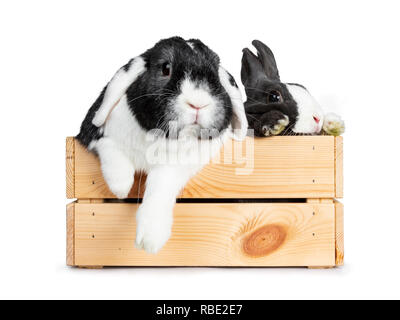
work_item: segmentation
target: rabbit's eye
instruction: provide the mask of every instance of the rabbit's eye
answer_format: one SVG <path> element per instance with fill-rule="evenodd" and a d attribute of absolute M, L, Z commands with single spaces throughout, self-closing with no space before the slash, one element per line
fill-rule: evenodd
<path fill-rule="evenodd" d="M 171 71 L 171 67 L 170 63 L 167 62 L 163 64 L 162 67 L 162 72 L 163 76 L 170 76 Z"/>
<path fill-rule="evenodd" d="M 274 90 L 269 92 L 267 97 L 268 103 L 273 103 L 282 102 L 283 100 L 281 93 L 277 91 Z"/>

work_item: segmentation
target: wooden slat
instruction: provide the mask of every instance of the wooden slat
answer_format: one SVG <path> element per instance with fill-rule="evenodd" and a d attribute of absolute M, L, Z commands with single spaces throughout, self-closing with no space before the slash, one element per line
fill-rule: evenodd
<path fill-rule="evenodd" d="M 331 198 L 320 198 L 320 203 L 333 203 L 333 199 Z"/>
<path fill-rule="evenodd" d="M 336 236 L 335 242 L 336 258 L 335 258 L 337 267 L 338 266 L 340 266 L 344 264 L 344 209 L 343 204 L 337 201 L 335 201 L 335 215 L 336 219 L 335 226 L 335 238 Z"/>
<path fill-rule="evenodd" d="M 231 163 L 212 163 L 208 165 L 191 180 L 184 189 L 180 197 L 186 198 L 335 198 L 335 138 L 330 136 L 313 136 L 277 137 L 252 139 L 248 137 L 244 144 L 228 142 L 221 152 L 220 159 L 230 159 Z M 115 198 L 108 188 L 102 177 L 98 159 L 76 141 L 75 146 L 75 197 L 88 199 L 99 198 Z M 142 197 L 144 189 L 145 175 L 137 173 L 135 177 L 135 184 L 129 195 L 130 198 Z M 232 151 L 240 147 L 246 148 L 253 140 L 255 153 L 249 152 L 245 164 L 243 157 L 238 156 Z M 248 174 L 237 174 L 237 170 L 245 170 L 247 165 L 252 171 Z"/>
<path fill-rule="evenodd" d="M 75 142 L 74 138 L 70 137 L 69 136 L 66 140 L 66 195 L 68 199 L 72 199 L 75 198 L 75 181 L 74 177 L 75 173 Z"/>
<path fill-rule="evenodd" d="M 92 203 L 103 203 L 104 201 L 104 199 L 78 199 L 77 202 L 80 203 L 87 203 L 85 204 Z"/>
<path fill-rule="evenodd" d="M 86 266 L 335 266 L 335 229 L 334 204 L 317 204 L 295 203 L 288 204 L 272 203 L 176 204 L 175 212 L 172 236 L 163 249 L 156 255 L 150 255 L 134 248 L 134 242 L 136 230 L 135 212 L 138 205 L 123 203 L 83 204 L 77 203 L 75 207 L 75 264 Z"/>
<path fill-rule="evenodd" d="M 307 201 L 305 202 L 310 203 L 333 203 L 333 199 L 331 198 L 309 198 L 305 200 Z"/>
<path fill-rule="evenodd" d="M 338 198 L 343 198 L 343 137 L 339 136 L 335 138 L 335 197 Z"/>
<path fill-rule="evenodd" d="M 67 205 L 66 216 L 67 237 L 66 240 L 66 262 L 68 266 L 75 266 L 75 203 L 70 203 Z"/>

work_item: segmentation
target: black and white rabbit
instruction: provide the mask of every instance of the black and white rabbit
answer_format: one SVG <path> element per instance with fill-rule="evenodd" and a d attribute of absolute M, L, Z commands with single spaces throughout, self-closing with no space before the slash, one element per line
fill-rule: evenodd
<path fill-rule="evenodd" d="M 246 136 L 248 125 L 240 92 L 232 76 L 221 67 L 218 55 L 211 50 L 199 40 L 185 40 L 178 37 L 160 40 L 154 47 L 130 61 L 118 71 L 104 89 L 89 111 L 81 126 L 81 130 L 77 138 L 85 146 L 99 156 L 103 175 L 111 191 L 119 198 L 126 198 L 134 182 L 134 171 L 143 171 L 147 173 L 146 188 L 142 203 L 137 212 L 136 247 L 151 253 L 157 253 L 169 239 L 173 220 L 173 208 L 177 196 L 188 180 L 202 168 L 217 152 L 229 136 L 241 140 Z"/>
<path fill-rule="evenodd" d="M 272 51 L 264 44 L 256 39 L 252 43 L 257 51 L 257 55 L 253 54 L 247 47 L 243 51 L 241 75 L 241 79 L 246 91 L 247 99 L 245 103 L 245 108 L 250 128 L 254 129 L 255 135 L 260 136 L 266 136 L 295 133 L 300 134 L 314 134 L 325 133 L 331 135 L 341 135 L 344 131 L 344 122 L 339 116 L 333 113 L 324 114 L 321 107 L 304 86 L 292 83 L 281 83 L 278 68 Z"/>

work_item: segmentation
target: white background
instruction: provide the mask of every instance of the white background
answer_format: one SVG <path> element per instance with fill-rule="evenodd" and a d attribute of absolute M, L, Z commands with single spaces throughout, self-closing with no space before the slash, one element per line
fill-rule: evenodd
<path fill-rule="evenodd" d="M 399 192 L 399 147 L 398 130 L 400 115 L 399 92 L 400 57 L 399 34 L 400 26 L 398 1 L 218 1 L 214 0 L 188 1 L 15 1 L 0 3 L 0 118 L 1 149 L 0 262 L 0 298 L 137 298 L 141 299 L 210 298 L 266 299 L 272 298 L 399 298 L 399 239 L 400 227 Z M 65 204 L 64 145 L 66 136 L 77 134 L 81 121 L 100 91 L 116 70 L 132 57 L 141 53 L 161 38 L 175 35 L 200 38 L 220 55 L 223 64 L 239 81 L 241 50 L 256 38 L 268 44 L 275 52 L 283 81 L 303 83 L 327 110 L 335 110 L 345 117 L 347 128 L 345 139 L 345 214 L 346 266 L 331 270 L 285 269 L 229 269 L 127 268 L 96 270 L 73 269 L 65 266 Z"/>

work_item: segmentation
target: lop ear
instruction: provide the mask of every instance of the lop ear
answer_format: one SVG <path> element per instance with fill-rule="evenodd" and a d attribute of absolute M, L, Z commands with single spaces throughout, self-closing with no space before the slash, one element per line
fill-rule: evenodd
<path fill-rule="evenodd" d="M 104 96 L 103 100 L 96 113 L 92 121 L 92 124 L 98 127 L 104 125 L 109 115 L 113 109 L 118 103 L 121 98 L 125 93 L 129 86 L 146 70 L 145 65 L 145 60 L 140 56 L 139 56 L 129 61 L 124 67 L 120 68 L 107 85 L 105 89 Z"/>
<path fill-rule="evenodd" d="M 247 133 L 248 125 L 247 118 L 245 113 L 244 106 L 241 94 L 239 89 L 233 77 L 223 68 L 219 66 L 219 75 L 220 81 L 225 90 L 228 94 L 231 100 L 232 104 L 233 112 L 233 116 L 231 124 L 233 132 L 233 138 L 237 140 L 242 140 L 246 137 Z"/>
<path fill-rule="evenodd" d="M 255 39 L 252 43 L 255 48 L 256 48 L 258 56 L 258 58 L 262 65 L 265 74 L 270 80 L 279 81 L 280 81 L 279 71 L 278 70 L 275 58 L 270 48 L 260 41 Z"/>

